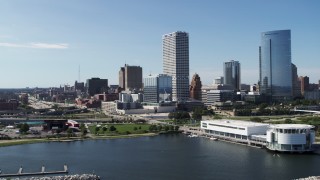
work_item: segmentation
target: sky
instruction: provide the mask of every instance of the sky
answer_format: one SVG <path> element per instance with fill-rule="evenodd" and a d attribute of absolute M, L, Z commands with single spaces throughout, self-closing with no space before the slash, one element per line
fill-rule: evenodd
<path fill-rule="evenodd" d="M 76 80 L 83 81 L 93 77 L 97 77 L 109 80 L 109 84 L 118 84 L 118 73 L 121 67 L 125 64 L 141 66 L 143 70 L 143 76 L 162 73 L 162 35 L 177 31 L 184 31 L 189 33 L 190 73 L 190 81 L 193 73 L 198 73 L 204 86 L 213 83 L 214 77 L 223 76 L 223 61 L 236 60 L 241 63 L 241 83 L 252 84 L 257 83 L 259 76 L 259 49 L 261 32 L 286 29 L 291 29 L 291 41 L 292 61 L 298 68 L 298 76 L 310 76 L 310 82 L 316 83 L 320 78 L 320 0 L 314 0 L 240 0 L 106 0 L 67 0 L 63 1 L 49 0 L 0 0 L 0 88 L 49 87 L 56 87 L 67 84 L 72 86 Z"/>

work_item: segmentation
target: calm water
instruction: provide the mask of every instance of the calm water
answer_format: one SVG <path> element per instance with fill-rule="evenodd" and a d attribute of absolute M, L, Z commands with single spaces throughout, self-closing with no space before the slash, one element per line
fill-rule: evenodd
<path fill-rule="evenodd" d="M 300 155 L 282 154 L 278 157 L 263 149 L 258 149 L 224 142 L 212 141 L 202 138 L 189 138 L 183 135 L 162 135 L 153 137 L 144 137 L 132 139 L 96 140 L 56 143 L 57 142 L 35 144 L 6 147 L 0 148 L 0 167 L 3 173 L 16 173 L 21 164 L 24 168 L 24 172 L 33 171 L 40 171 L 41 165 L 45 164 L 48 170 L 62 170 L 64 162 L 68 164 L 71 173 L 90 173 L 94 172 L 99 175 L 104 179 L 178 179 L 289 179 L 305 177 L 315 175 L 320 175 L 320 155 Z"/>

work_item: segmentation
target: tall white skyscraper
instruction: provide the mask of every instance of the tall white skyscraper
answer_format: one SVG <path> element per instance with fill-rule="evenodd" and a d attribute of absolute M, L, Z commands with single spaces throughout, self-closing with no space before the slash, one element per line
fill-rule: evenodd
<path fill-rule="evenodd" d="M 185 101 L 189 99 L 189 35 L 185 32 L 179 31 L 163 35 L 163 73 L 172 76 L 172 101 Z"/>

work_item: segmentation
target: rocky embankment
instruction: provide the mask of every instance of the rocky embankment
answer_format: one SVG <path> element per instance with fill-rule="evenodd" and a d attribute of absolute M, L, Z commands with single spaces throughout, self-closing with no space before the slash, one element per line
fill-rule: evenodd
<path fill-rule="evenodd" d="M 320 176 L 310 176 L 310 177 L 295 179 L 298 180 L 320 180 Z"/>
<path fill-rule="evenodd" d="M 100 180 L 100 177 L 96 175 L 90 174 L 84 174 L 80 175 L 70 175 L 60 176 L 44 177 L 36 177 L 20 178 L 11 178 L 11 180 Z M 0 180 L 7 180 L 5 179 L 1 179 L 0 177 Z"/>

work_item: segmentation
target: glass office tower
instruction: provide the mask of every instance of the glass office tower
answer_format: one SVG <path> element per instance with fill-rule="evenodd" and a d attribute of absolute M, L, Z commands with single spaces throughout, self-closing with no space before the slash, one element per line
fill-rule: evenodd
<path fill-rule="evenodd" d="M 237 61 L 232 60 L 229 62 L 224 62 L 224 84 L 227 84 L 232 86 L 234 90 L 240 90 L 241 86 L 240 77 L 240 63 Z"/>
<path fill-rule="evenodd" d="M 290 30 L 279 30 L 275 31 L 263 32 L 261 35 L 261 45 L 259 49 L 259 54 L 260 78 L 260 93 L 265 95 L 271 98 L 270 101 L 280 101 L 287 100 L 292 98 L 292 79 L 291 56 L 291 34 Z"/>
<path fill-rule="evenodd" d="M 171 101 L 172 87 L 172 77 L 164 74 L 160 74 L 158 75 L 149 75 L 148 77 L 144 78 L 144 102 L 155 103 L 157 103 Z"/>

